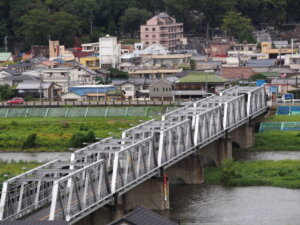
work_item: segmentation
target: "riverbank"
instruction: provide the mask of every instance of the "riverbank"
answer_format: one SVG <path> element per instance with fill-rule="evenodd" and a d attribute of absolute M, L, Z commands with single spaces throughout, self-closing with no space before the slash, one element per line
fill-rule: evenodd
<path fill-rule="evenodd" d="M 73 135 L 79 133 L 86 135 L 92 131 L 97 138 L 105 138 L 111 136 L 120 137 L 122 131 L 152 118 L 149 117 L 131 116 L 133 117 L 103 117 L 81 118 L 8 118 L 0 121 L 0 148 L 2 152 L 62 152 L 69 151 L 70 145 L 70 141 Z M 35 147 L 24 147 L 24 143 L 28 137 L 28 135 L 36 134 Z"/>
<path fill-rule="evenodd" d="M 40 163 L 32 161 L 30 162 L 18 161 L 20 162 L 8 162 L 10 163 L 1 160 L 0 163 L 0 190 L 1 192 L 3 180 L 4 181 L 7 180 L 17 175 L 25 172 L 40 165 Z"/>
<path fill-rule="evenodd" d="M 213 185 L 221 185 L 234 187 L 247 186 L 271 186 L 275 187 L 296 188 L 300 188 L 300 160 L 291 160 L 269 161 L 247 161 L 235 162 L 231 160 L 227 160 L 221 167 L 217 168 L 206 168 L 205 173 L 205 183 Z"/>

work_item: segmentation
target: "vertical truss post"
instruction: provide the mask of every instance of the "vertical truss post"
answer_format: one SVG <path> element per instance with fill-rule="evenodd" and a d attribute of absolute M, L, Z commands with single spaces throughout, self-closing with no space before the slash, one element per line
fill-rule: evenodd
<path fill-rule="evenodd" d="M 58 199 L 59 191 L 59 182 L 57 181 L 55 181 L 53 185 L 52 194 L 52 198 L 51 205 L 50 209 L 49 220 L 52 221 L 55 219 L 56 209 Z"/>
<path fill-rule="evenodd" d="M 119 153 L 117 152 L 115 153 L 114 154 L 113 169 L 112 177 L 111 188 L 112 193 L 114 193 L 116 191 L 117 185 L 117 179 L 118 171 Z"/>
<path fill-rule="evenodd" d="M 5 205 L 8 192 L 8 182 L 3 182 L 2 191 L 0 203 L 0 221 L 4 219 L 4 217 Z"/>
<path fill-rule="evenodd" d="M 164 135 L 165 135 L 164 131 L 161 131 L 160 134 L 159 144 L 158 157 L 157 156 L 158 162 L 158 166 L 159 168 L 162 164 L 162 156 L 164 145 Z"/>

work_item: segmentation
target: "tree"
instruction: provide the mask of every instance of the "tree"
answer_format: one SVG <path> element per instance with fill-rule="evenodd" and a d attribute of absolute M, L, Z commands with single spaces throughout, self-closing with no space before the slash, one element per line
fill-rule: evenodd
<path fill-rule="evenodd" d="M 10 99 L 10 98 L 14 97 L 17 93 L 16 89 L 12 87 L 8 86 L 10 85 L 4 84 L 6 85 L 0 85 L 0 99 L 1 101 Z"/>
<path fill-rule="evenodd" d="M 47 44 L 49 37 L 50 32 L 49 15 L 48 11 L 44 9 L 34 9 L 32 10 L 31 10 L 20 18 L 20 23 L 21 25 L 16 32 L 17 35 L 22 37 L 24 38 L 23 47 L 26 48 L 30 48 L 31 45 L 36 43 L 41 44 Z"/>
<path fill-rule="evenodd" d="M 81 34 L 80 23 L 79 19 L 75 16 L 69 13 L 68 13 L 61 11 L 62 12 L 57 12 L 50 16 L 49 20 L 50 22 L 51 38 L 53 39 L 60 40 L 60 42 L 66 44 L 70 46 L 72 45 L 74 41 L 76 36 Z"/>
<path fill-rule="evenodd" d="M 239 40 L 239 42 L 247 41 L 248 42 L 253 42 L 254 38 L 253 38 L 251 33 L 253 29 L 250 18 L 243 17 L 241 13 L 235 12 L 228 12 L 225 16 L 223 20 L 222 29 L 228 33 L 228 34 L 233 36 Z"/>
<path fill-rule="evenodd" d="M 109 68 L 110 73 L 109 75 L 110 79 L 112 78 L 123 79 L 128 78 L 128 73 L 123 71 L 119 70 L 116 68 L 110 67 L 112 68 Z"/>
<path fill-rule="evenodd" d="M 146 23 L 147 19 L 148 19 L 151 17 L 151 13 L 146 10 L 142 9 L 134 8 L 127 8 L 129 9 L 125 10 L 124 14 L 120 19 L 120 24 L 121 30 L 125 33 L 130 33 L 132 38 L 134 35 L 134 33 L 140 29 L 140 25 Z"/>
<path fill-rule="evenodd" d="M 116 26 L 115 22 L 112 20 L 111 20 L 108 25 L 107 29 L 107 33 L 111 35 L 111 36 L 115 36 L 116 34 L 117 27 Z"/>
<path fill-rule="evenodd" d="M 258 73 L 256 74 L 255 74 L 250 77 L 250 81 L 263 80 L 267 80 L 267 78 L 264 74 Z"/>

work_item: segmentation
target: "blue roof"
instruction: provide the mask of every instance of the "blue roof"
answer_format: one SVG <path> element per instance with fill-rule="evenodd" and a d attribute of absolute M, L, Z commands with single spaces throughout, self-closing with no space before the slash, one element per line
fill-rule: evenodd
<path fill-rule="evenodd" d="M 105 93 L 110 90 L 115 90 L 118 88 L 114 87 L 71 87 L 69 90 L 69 92 L 72 92 L 77 94 L 81 96 L 84 96 L 90 93 Z"/>

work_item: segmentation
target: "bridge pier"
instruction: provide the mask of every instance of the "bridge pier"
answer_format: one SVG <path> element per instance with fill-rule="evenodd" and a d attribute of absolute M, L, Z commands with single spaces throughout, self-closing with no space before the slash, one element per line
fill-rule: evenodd
<path fill-rule="evenodd" d="M 139 206 L 142 206 L 149 209 L 154 210 L 164 210 L 170 208 L 169 197 L 169 182 L 167 178 L 161 177 L 155 177 L 141 184 L 128 192 L 124 196 L 124 209 L 127 211 L 135 208 Z"/>
<path fill-rule="evenodd" d="M 240 147 L 240 148 L 244 149 L 252 147 L 255 143 L 255 127 L 250 124 L 246 124 L 236 129 L 229 134 L 231 138 L 233 143 L 237 143 Z"/>
<path fill-rule="evenodd" d="M 178 162 L 174 165 L 166 169 L 165 172 L 167 174 L 171 181 L 179 179 L 181 179 L 187 184 L 202 184 L 204 181 L 204 169 L 202 157 L 199 155 L 191 155 L 182 160 Z"/>
<path fill-rule="evenodd" d="M 208 159 L 213 160 L 215 166 L 220 166 L 224 160 L 233 158 L 232 157 L 232 140 L 229 138 L 221 138 L 211 143 L 202 149 L 201 149 L 200 153 L 203 157 L 206 164 L 208 161 Z"/>
<path fill-rule="evenodd" d="M 115 204 L 117 205 L 111 205 L 103 207 L 95 211 L 82 219 L 75 223 L 75 225 L 105 225 L 109 223 L 122 217 L 124 214 L 123 206 L 119 204 Z"/>

